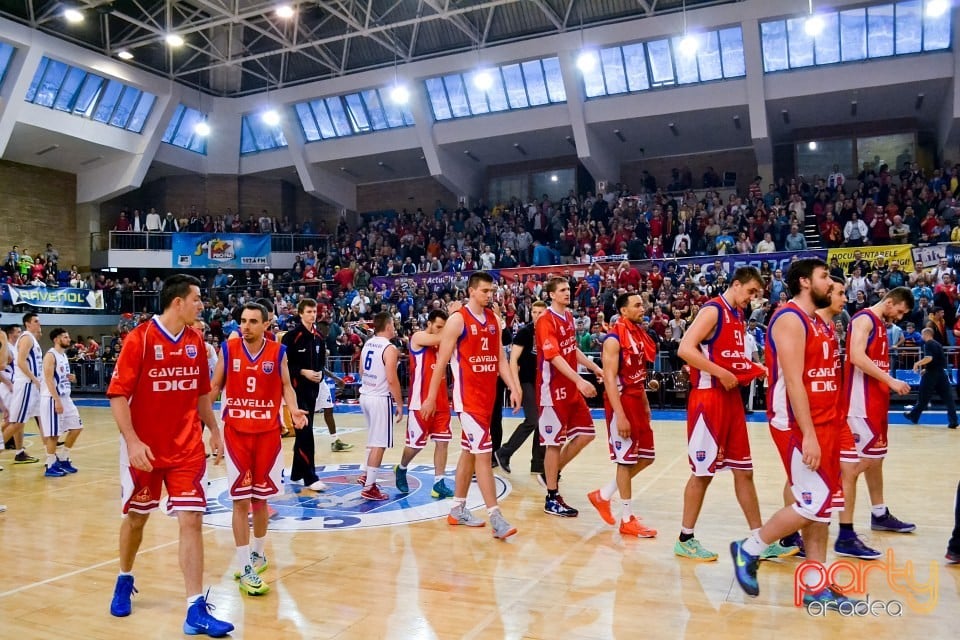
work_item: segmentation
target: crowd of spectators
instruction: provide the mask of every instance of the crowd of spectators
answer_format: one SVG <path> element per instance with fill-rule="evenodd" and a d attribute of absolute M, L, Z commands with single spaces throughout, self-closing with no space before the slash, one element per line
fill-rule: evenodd
<path fill-rule="evenodd" d="M 529 321 L 532 302 L 545 297 L 541 287 L 549 273 L 570 277 L 579 342 L 584 351 L 597 352 L 619 293 L 633 290 L 643 295 L 646 312 L 645 325 L 675 366 L 677 344 L 702 304 L 728 284 L 722 261 L 701 266 L 669 260 L 689 256 L 809 249 L 804 227 L 817 228 L 824 247 L 960 241 L 955 199 L 960 190 L 957 166 L 944 166 L 928 174 L 910 162 L 899 173 L 867 165 L 854 181 L 835 168 L 825 177 L 779 179 L 764 191 L 759 177 L 743 193 L 721 194 L 713 188 L 667 193 L 647 173 L 638 191 L 618 183 L 599 195 L 569 193 L 555 202 L 550 197 L 447 208 L 439 200 L 431 210 L 417 209 L 366 215 L 355 229 L 340 221 L 329 247 L 307 247 L 289 270 L 219 271 L 201 275 L 206 305 L 204 313 L 210 340 L 217 343 L 233 326 L 237 309 L 248 301 L 266 297 L 274 303 L 279 330 L 292 325 L 297 302 L 306 296 L 318 301 L 321 324 L 332 355 L 355 358 L 366 334 L 365 323 L 379 310 L 394 313 L 401 336 L 422 327 L 430 311 L 464 295 L 469 270 L 553 265 L 539 275 L 523 274 L 500 279 L 496 298 L 509 330 Z M 940 325 L 945 344 L 952 340 L 957 306 L 956 277 L 947 264 L 926 273 L 908 273 L 902 264 L 881 259 L 871 264 L 857 257 L 849 266 L 830 265 L 848 283 L 849 313 L 872 303 L 894 286 L 912 286 L 919 305 L 901 326 L 906 347 L 929 321 Z M 153 208 L 122 213 L 116 231 L 172 230 L 313 233 L 310 222 L 301 227 L 268 215 L 241 217 L 229 211 L 220 217 L 191 210 L 184 217 L 160 216 Z M 108 309 L 150 317 L 163 278 L 159 275 L 81 277 L 71 272 L 69 284 L 103 290 Z M 761 350 L 766 319 L 787 296 L 782 270 L 760 259 L 766 290 L 752 306 L 750 327 Z M 443 274 L 442 284 L 420 284 L 413 278 L 375 284 L 375 277 L 425 274 Z M 30 276 L 42 260 L 43 279 L 53 269 L 49 249 L 26 265 Z M 23 274 L 20 254 L 4 268 Z M 638 266 L 632 260 L 661 259 Z"/>
<path fill-rule="evenodd" d="M 112 230 L 120 232 L 159 232 L 256 233 L 270 234 L 275 233 L 313 235 L 326 235 L 328 231 L 323 221 L 316 225 L 309 219 L 301 223 L 291 222 L 287 216 L 280 218 L 271 215 L 265 210 L 261 210 L 260 215 L 248 214 L 246 221 L 239 213 L 234 213 L 229 207 L 223 215 L 213 215 L 207 209 L 202 213 L 197 210 L 195 205 L 176 216 L 169 211 L 162 217 L 153 206 L 143 209 L 121 210 L 116 223 Z"/>

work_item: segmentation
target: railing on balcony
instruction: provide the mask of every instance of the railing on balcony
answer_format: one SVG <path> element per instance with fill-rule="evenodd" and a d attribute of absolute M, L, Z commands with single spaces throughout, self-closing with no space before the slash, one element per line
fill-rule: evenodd
<path fill-rule="evenodd" d="M 133 232 L 110 231 L 91 234 L 90 247 L 92 252 L 115 251 L 171 251 L 174 233 L 166 232 Z M 278 234 L 271 234 L 271 251 L 281 253 L 298 253 L 311 248 L 319 254 L 326 255 L 329 251 L 330 235 Z"/>

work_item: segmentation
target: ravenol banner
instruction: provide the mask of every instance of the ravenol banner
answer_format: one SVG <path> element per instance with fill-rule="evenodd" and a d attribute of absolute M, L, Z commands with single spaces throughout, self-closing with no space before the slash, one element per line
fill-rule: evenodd
<path fill-rule="evenodd" d="M 180 269 L 245 269 L 250 268 L 255 269 L 269 266 L 271 243 L 269 234 L 198 233 L 174 233 L 172 245 L 172 267 Z"/>
<path fill-rule="evenodd" d="M 102 291 L 84 289 L 31 286 L 26 287 L 6 285 L 6 291 L 12 304 L 25 304 L 36 307 L 100 310 L 104 309 L 104 304 Z"/>
<path fill-rule="evenodd" d="M 831 263 L 834 258 L 838 259 L 841 268 L 846 272 L 849 266 L 854 260 L 855 254 L 859 252 L 861 258 L 871 264 L 879 257 L 883 256 L 888 264 L 892 260 L 898 261 L 905 272 L 910 273 L 914 271 L 914 260 L 912 252 L 912 245 L 881 245 L 877 246 L 850 247 L 846 248 L 832 248 L 827 251 L 827 261 Z"/>

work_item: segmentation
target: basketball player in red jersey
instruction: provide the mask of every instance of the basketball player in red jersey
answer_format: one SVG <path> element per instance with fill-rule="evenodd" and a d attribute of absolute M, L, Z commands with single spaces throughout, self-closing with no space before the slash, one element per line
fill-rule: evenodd
<path fill-rule="evenodd" d="M 619 532 L 624 536 L 652 538 L 658 533 L 653 529 L 643 526 L 632 512 L 632 478 L 655 461 L 654 438 L 650 423 L 650 409 L 646 394 L 646 367 L 656 357 L 656 346 L 639 324 L 642 319 L 644 310 L 642 298 L 636 293 L 623 293 L 617 299 L 616 304 L 620 315 L 603 341 L 602 355 L 605 396 L 605 411 L 610 459 L 617 464 L 614 481 L 587 496 L 607 524 L 616 524 L 609 505 L 612 495 L 619 489 L 622 506 Z"/>
<path fill-rule="evenodd" d="M 764 283 L 758 270 L 749 266 L 736 269 L 726 291 L 704 304 L 680 342 L 678 355 L 690 365 L 691 387 L 688 398 L 687 421 L 688 458 L 692 473 L 686 485 L 680 535 L 673 548 L 676 555 L 700 561 L 715 561 L 717 554 L 704 548 L 694 536 L 694 528 L 701 509 L 706 491 L 716 473 L 728 469 L 732 471 L 736 498 L 752 532 L 759 530 L 762 524 L 758 499 L 753 479 L 753 467 L 743 402 L 739 387 L 766 374 L 766 369 L 749 358 L 744 351 L 744 308 L 762 291 Z M 762 559 L 795 555 L 798 548 L 786 549 L 776 540 L 760 554 Z"/>
<path fill-rule="evenodd" d="M 838 407 L 839 451 L 842 482 L 846 482 L 849 474 L 852 474 L 858 460 L 852 434 L 844 423 L 846 412 L 846 407 L 843 396 L 842 374 L 841 383 L 838 388 L 836 401 Z M 845 308 L 848 301 L 845 289 L 846 283 L 841 277 L 831 276 L 833 283 L 830 293 L 830 306 L 820 309 L 815 312 L 828 326 L 831 343 L 839 350 L 839 341 L 836 330 L 835 319 Z M 782 546 L 798 548 L 798 556 L 805 557 L 805 551 L 801 534 L 797 532 L 780 540 Z M 783 496 L 784 505 L 789 507 L 795 500 L 789 481 L 784 484 Z"/>
<path fill-rule="evenodd" d="M 766 347 L 766 363 L 770 369 L 767 410 L 771 434 L 780 454 L 795 500 L 793 505 L 782 508 L 756 532 L 744 540 L 731 542 L 736 580 L 749 596 L 758 596 L 757 568 L 760 556 L 770 543 L 802 529 L 808 558 L 825 564 L 828 527 L 832 511 L 842 509 L 843 499 L 840 476 L 838 399 L 840 370 L 839 348 L 833 333 L 816 311 L 829 306 L 832 283 L 825 261 L 807 257 L 791 264 L 786 280 L 792 299 L 780 307 L 770 320 Z M 805 595 L 803 600 L 837 604 L 844 597 L 826 588 L 819 592 Z"/>
<path fill-rule="evenodd" d="M 130 332 L 126 338 L 107 392 L 113 414 L 122 437 L 120 449 L 123 521 L 120 530 L 120 571 L 111 605 L 111 614 L 120 618 L 131 613 L 131 595 L 135 591 L 132 569 L 148 517 L 159 505 L 162 487 L 166 487 L 169 509 L 177 513 L 180 534 L 179 561 L 188 597 L 188 612 L 183 627 L 185 634 L 219 637 L 233 630 L 233 624 L 214 618 L 202 590 L 203 562 L 202 518 L 206 505 L 202 479 L 206 463 L 200 420 L 210 428 L 210 446 L 217 464 L 222 457 L 222 440 L 209 396 L 210 379 L 202 337 L 190 327 L 203 308 L 198 280 L 192 276 L 179 274 L 166 278 L 159 297 L 162 313 Z"/>
<path fill-rule="evenodd" d="M 395 484 L 400 493 L 407 494 L 409 490 L 406 473 L 408 465 L 426 444 L 428 437 L 435 443 L 434 458 L 435 481 L 430 494 L 435 499 L 453 497 L 453 491 L 443 482 L 448 453 L 448 446 L 451 438 L 449 402 L 445 392 L 438 395 L 436 411 L 429 420 L 418 414 L 434 374 L 444 378 L 440 386 L 446 389 L 445 370 L 436 371 L 436 360 L 442 332 L 448 317 L 447 312 L 437 308 L 429 313 L 426 328 L 413 334 L 409 341 L 410 377 L 410 395 L 406 436 L 406 445 L 402 455 L 400 464 L 395 467 Z M 455 307 L 447 306 L 453 311 L 460 308 L 458 302 Z"/>
<path fill-rule="evenodd" d="M 474 517 L 464 504 L 474 472 L 489 515 L 494 537 L 504 540 L 518 531 L 508 523 L 501 513 L 497 500 L 491 461 L 492 443 L 490 437 L 490 426 L 499 376 L 510 391 L 510 403 L 515 412 L 520 408 L 521 391 L 509 368 L 502 346 L 499 320 L 489 308 L 495 288 L 493 278 L 486 272 L 476 271 L 468 279 L 468 303 L 450 316 L 442 332 L 435 370 L 443 371 L 450 362 L 454 380 L 453 401 L 462 426 L 461 446 L 463 450 L 458 461 L 452 510 L 448 516 L 449 525 L 483 526 L 485 522 Z M 421 404 L 419 416 L 429 421 L 436 411 L 443 376 L 433 375 L 426 397 Z"/>
<path fill-rule="evenodd" d="M 909 394 L 910 384 L 890 376 L 890 357 L 886 323 L 898 323 L 914 306 L 913 294 L 907 287 L 897 287 L 888 292 L 881 301 L 853 315 L 847 339 L 847 357 L 844 368 L 844 400 L 847 427 L 841 436 L 841 452 L 853 450 L 857 457 L 841 455 L 856 466 L 844 478 L 845 509 L 840 513 L 840 530 L 834 549 L 838 555 L 870 560 L 881 557 L 882 553 L 864 544 L 854 531 L 853 522 L 857 479 L 861 473 L 867 478 L 872 507 L 871 529 L 907 533 L 916 529 L 915 524 L 903 522 L 893 516 L 885 506 L 883 496 L 882 463 L 887 453 L 889 407 L 891 390 L 900 395 Z"/>
<path fill-rule="evenodd" d="M 221 387 L 225 389 L 224 436 L 230 497 L 233 502 L 233 531 L 235 540 L 237 568 L 234 575 L 239 581 L 240 590 L 250 595 L 261 595 L 269 592 L 269 586 L 258 576 L 268 567 L 264 548 L 269 516 L 266 500 L 280 493 L 282 464 L 281 434 L 278 427 L 280 416 L 281 398 L 286 400 L 288 407 L 296 407 L 296 396 L 290 381 L 286 360 L 286 348 L 280 343 L 265 336 L 269 320 L 268 310 L 258 303 L 248 303 L 242 306 L 240 324 L 241 338 L 232 338 L 224 342 L 213 374 L 212 397 L 216 396 Z M 306 426 L 306 411 L 294 408 L 290 413 L 296 429 Z M 253 512 L 253 544 L 251 549 L 248 513 Z"/>
<path fill-rule="evenodd" d="M 578 510 L 566 504 L 558 490 L 559 474 L 595 437 L 593 421 L 584 397 L 595 397 L 597 393 L 595 386 L 582 378 L 576 369 L 580 363 L 602 380 L 602 369 L 583 354 L 577 346 L 576 333 L 572 314 L 567 310 L 570 303 L 570 287 L 568 279 L 563 277 L 551 277 L 543 288 L 551 297 L 551 306 L 537 320 L 535 331 L 538 364 L 537 383 L 540 410 L 539 423 L 540 438 L 545 447 L 543 480 L 547 490 L 543 512 L 562 517 L 577 517 Z"/>

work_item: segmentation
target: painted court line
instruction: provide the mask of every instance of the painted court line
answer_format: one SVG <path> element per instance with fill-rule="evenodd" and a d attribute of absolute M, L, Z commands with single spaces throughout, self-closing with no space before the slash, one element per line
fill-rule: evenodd
<path fill-rule="evenodd" d="M 38 581 L 4 592 L 0 592 L 0 598 L 2 598 L 58 581 L 115 563 L 119 562 L 119 558 L 114 558 L 53 577 Z M 168 547 L 179 543 L 179 539 L 138 551 L 138 556 Z M 204 528 L 203 535 L 205 535 L 213 529 Z"/>

